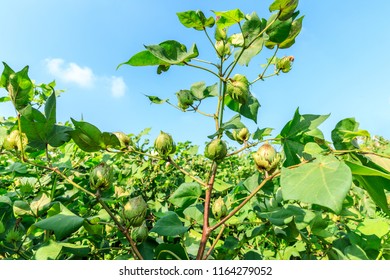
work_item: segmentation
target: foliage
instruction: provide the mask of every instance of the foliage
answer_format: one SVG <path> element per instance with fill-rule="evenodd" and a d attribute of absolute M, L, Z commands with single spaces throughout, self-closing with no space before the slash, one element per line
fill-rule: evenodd
<path fill-rule="evenodd" d="M 73 120 L 61 125 L 56 118 L 56 104 L 60 91 L 54 90 L 55 83 L 35 85 L 28 75 L 28 66 L 17 73 L 5 63 L 0 84 L 9 94 L 0 98 L 0 102 L 12 102 L 17 112 L 16 117 L 0 118 L 0 258 L 7 259 L 384 259 L 390 259 L 389 227 L 390 173 L 390 150 L 388 141 L 380 137 L 371 137 L 368 131 L 360 129 L 357 121 L 352 118 L 341 120 L 332 131 L 331 140 L 326 140 L 319 127 L 329 115 L 301 114 L 298 109 L 275 138 L 271 138 L 271 128 L 259 128 L 251 133 L 243 122 L 252 121 L 256 123 L 260 103 L 250 91 L 253 83 L 292 71 L 293 56 L 277 57 L 278 50 L 291 47 L 302 29 L 303 17 L 299 17 L 298 0 L 276 0 L 270 6 L 269 19 L 261 18 L 255 12 L 247 15 L 238 9 L 227 11 L 214 11 L 214 16 L 206 16 L 202 11 L 186 11 L 177 13 L 180 23 L 196 32 L 203 32 L 217 58 L 217 63 L 202 60 L 196 44 L 189 48 L 173 39 L 149 46 L 120 65 L 157 67 L 157 73 L 162 74 L 172 67 L 193 67 L 213 76 L 217 82 L 211 86 L 199 81 L 177 92 L 178 105 L 155 96 L 147 96 L 152 103 L 169 105 L 182 112 L 195 111 L 215 124 L 215 131 L 211 132 L 204 153 L 190 142 L 174 143 L 174 135 L 162 132 L 152 145 L 147 137 L 149 128 L 135 135 L 121 132 L 103 132 L 89 122 Z M 261 72 L 254 79 L 235 72 L 241 66 L 247 66 L 260 52 L 271 50 L 271 55 Z M 202 104 L 216 99 L 216 112 L 202 112 Z M 229 120 L 224 119 L 225 109 L 238 113 Z M 238 143 L 242 147 L 234 149 L 232 143 Z M 256 150 L 261 145 L 268 148 Z"/>

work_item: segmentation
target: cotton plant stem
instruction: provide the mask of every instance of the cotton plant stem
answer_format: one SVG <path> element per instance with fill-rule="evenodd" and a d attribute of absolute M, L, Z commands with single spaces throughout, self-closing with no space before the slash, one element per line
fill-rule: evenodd
<path fill-rule="evenodd" d="M 215 179 L 215 178 L 217 171 L 217 163 L 213 161 L 211 176 L 207 185 L 207 189 L 206 190 L 204 207 L 203 220 L 203 225 L 201 241 L 199 247 L 196 259 L 198 260 L 202 260 L 203 258 L 207 242 L 211 232 L 209 225 L 210 208 L 211 196 Z"/>
<path fill-rule="evenodd" d="M 223 224 L 220 230 L 220 231 L 217 236 L 212 245 L 209 249 L 206 254 L 203 258 L 205 261 L 208 258 L 214 249 L 216 245 L 220 239 L 223 233 L 226 228 L 226 226 L 227 225 Z"/>

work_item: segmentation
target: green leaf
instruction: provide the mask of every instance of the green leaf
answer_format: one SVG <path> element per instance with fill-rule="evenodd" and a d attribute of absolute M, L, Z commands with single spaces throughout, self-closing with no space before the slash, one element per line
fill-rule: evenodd
<path fill-rule="evenodd" d="M 266 22 L 261 20 L 255 12 L 253 12 L 245 22 L 242 27 L 242 33 L 244 37 L 245 42 L 245 46 L 247 46 L 255 39 L 256 39 L 266 26 Z"/>
<path fill-rule="evenodd" d="M 191 59 L 196 57 L 199 55 L 198 50 L 195 44 L 192 47 L 188 52 L 186 46 L 178 42 L 173 40 L 169 40 L 162 43 L 158 45 L 150 45 L 145 47 L 149 52 L 157 58 L 163 61 L 169 65 L 175 65 L 190 61 Z"/>
<path fill-rule="evenodd" d="M 35 214 L 33 215 L 38 216 L 39 212 L 40 211 L 46 208 L 50 205 L 51 201 L 49 197 L 44 193 L 41 194 L 33 199 L 30 205 L 31 211 Z"/>
<path fill-rule="evenodd" d="M 5 97 L 1 97 L 0 99 L 0 103 L 5 102 L 11 101 L 10 97 L 6 96 Z"/>
<path fill-rule="evenodd" d="M 2 87 L 5 87 L 9 94 L 9 96 L 14 105 L 15 109 L 18 111 L 22 110 L 29 104 L 33 97 L 34 93 L 34 88 L 33 84 L 28 75 L 28 71 L 29 67 L 28 66 L 24 67 L 20 72 L 14 73 L 13 71 L 7 64 L 3 63 L 5 67 L 1 79 L 1 83 Z"/>
<path fill-rule="evenodd" d="M 267 26 L 270 25 L 266 32 L 269 37 L 268 40 L 274 43 L 281 43 L 285 41 L 289 36 L 292 26 L 292 18 L 288 19 L 289 20 L 282 21 L 278 19 L 274 20 L 277 16 L 277 14 L 273 14 L 270 18 L 267 23 Z M 272 24 L 270 23 L 273 22 Z"/>
<path fill-rule="evenodd" d="M 120 143 L 119 140 L 115 134 L 107 132 L 103 132 L 101 135 L 102 143 L 102 148 L 105 149 L 109 147 L 111 148 L 120 147 Z"/>
<path fill-rule="evenodd" d="M 331 135 L 334 147 L 339 150 L 350 150 L 358 148 L 357 140 L 348 136 L 358 131 L 359 123 L 354 120 L 356 119 L 352 118 L 346 118 L 337 123 L 335 128 L 332 130 Z"/>
<path fill-rule="evenodd" d="M 241 10 L 237 9 L 233 10 L 219 12 L 213 11 L 216 16 L 217 16 L 216 25 L 217 23 L 218 28 L 222 29 L 238 23 L 245 18 L 245 16 L 242 12 Z"/>
<path fill-rule="evenodd" d="M 379 218 L 375 219 L 366 219 L 361 223 L 358 225 L 357 230 L 363 234 L 368 236 L 370 235 L 374 235 L 380 238 L 384 237 L 386 235 L 390 232 L 390 226 L 388 222 L 384 219 Z"/>
<path fill-rule="evenodd" d="M 165 99 L 163 100 L 156 96 L 154 96 L 144 95 L 152 102 L 150 103 L 158 104 L 162 104 L 168 101 L 168 99 Z"/>
<path fill-rule="evenodd" d="M 56 98 L 55 93 L 53 88 L 52 94 L 47 98 L 45 105 L 46 129 L 50 131 L 56 122 Z"/>
<path fill-rule="evenodd" d="M 302 22 L 304 17 L 303 16 L 298 19 L 293 21 L 292 23 L 290 32 L 288 36 L 284 41 L 279 44 L 279 48 L 281 49 L 285 49 L 290 47 L 295 43 L 295 39 L 299 34 L 302 28 Z"/>
<path fill-rule="evenodd" d="M 234 100 L 228 95 L 225 96 L 225 105 L 232 110 L 238 113 L 247 118 L 252 120 L 256 123 L 257 123 L 257 119 L 258 111 L 260 107 L 260 104 L 257 99 L 251 94 L 250 93 L 248 100 L 245 104 L 241 104 Z"/>
<path fill-rule="evenodd" d="M 32 212 L 30 207 L 28 203 L 24 201 L 18 200 L 16 200 L 13 205 L 13 211 L 15 216 L 17 217 L 19 216 L 32 215 Z"/>
<path fill-rule="evenodd" d="M 388 173 L 383 172 L 376 169 L 372 168 L 366 166 L 351 162 L 352 161 L 346 161 L 346 163 L 349 167 L 354 175 L 371 176 L 379 176 L 384 178 L 388 180 L 390 180 L 390 174 Z"/>
<path fill-rule="evenodd" d="M 49 241 L 45 243 L 40 247 L 38 249 L 35 253 L 34 258 L 36 260 L 56 260 L 59 256 L 61 252 L 62 248 L 62 246 L 58 243 L 52 240 L 49 240 Z"/>
<path fill-rule="evenodd" d="M 194 96 L 198 99 L 196 100 L 202 100 L 209 97 L 213 97 L 218 96 L 218 84 L 216 83 L 210 86 L 205 86 L 207 85 L 203 82 L 198 82 L 193 84 L 192 83 L 190 90 L 193 96 Z"/>
<path fill-rule="evenodd" d="M 189 228 L 184 226 L 183 225 L 179 218 L 177 214 L 173 212 L 167 212 L 166 215 L 159 219 L 155 224 L 151 231 L 151 232 L 155 232 L 160 235 L 163 236 L 175 236 L 180 235 L 186 232 Z"/>
<path fill-rule="evenodd" d="M 330 156 L 319 156 L 312 162 L 303 165 L 293 169 L 282 168 L 281 175 L 281 183 L 283 199 L 286 200 L 296 200 L 308 203 L 320 205 L 328 208 L 337 213 L 341 212 L 343 202 L 352 184 L 352 175 L 348 166 L 333 156 L 329 155 Z"/>
<path fill-rule="evenodd" d="M 47 144 L 48 144 L 53 147 L 59 147 L 70 140 L 71 138 L 69 132 L 73 130 L 71 127 L 64 126 L 58 125 L 54 125 L 52 129 L 48 135 L 46 136 Z"/>
<path fill-rule="evenodd" d="M 162 243 L 155 248 L 155 259 L 160 260 L 189 260 L 188 256 L 184 248 L 179 244 L 172 244 Z"/>
<path fill-rule="evenodd" d="M 289 19 L 294 13 L 298 5 L 299 0 L 276 0 L 270 5 L 269 10 L 270 12 L 277 11 L 277 10 L 281 12 L 278 13 L 280 13 L 278 18 L 283 21 Z"/>
<path fill-rule="evenodd" d="M 95 126 L 87 122 L 82 121 L 78 122 L 71 118 L 72 121 L 76 129 L 68 132 L 72 138 L 79 148 L 87 152 L 92 152 L 100 150 L 102 145 L 102 132 Z"/>
<path fill-rule="evenodd" d="M 175 190 L 175 191 L 168 200 L 175 206 L 185 208 L 195 203 L 202 194 L 202 190 L 201 186 L 197 183 L 193 182 L 195 183 L 184 183 L 180 185 L 178 189 Z"/>
<path fill-rule="evenodd" d="M 238 49 L 234 54 L 235 59 L 238 59 L 238 56 L 241 54 L 242 55 L 239 58 L 238 63 L 243 66 L 248 66 L 253 57 L 254 57 L 260 53 L 263 47 L 264 43 L 264 39 L 261 37 L 257 39 L 250 45 L 250 46 L 246 48 L 242 54 L 241 53 L 242 50 Z"/>
<path fill-rule="evenodd" d="M 300 207 L 292 205 L 284 205 L 283 208 L 276 209 L 275 211 L 269 212 L 261 212 L 257 214 L 259 217 L 267 219 L 273 224 L 277 226 L 283 226 L 288 224 L 293 221 L 296 225 L 299 230 L 306 228 L 309 224 L 315 217 L 315 213 L 311 211 L 303 209 Z"/>
<path fill-rule="evenodd" d="M 258 127 L 254 134 L 253 132 L 252 138 L 253 140 L 257 140 L 261 141 L 265 138 L 263 137 L 270 136 L 272 134 L 273 128 L 267 128 L 259 129 Z"/>
<path fill-rule="evenodd" d="M 163 65 L 168 66 L 169 64 L 153 55 L 149 50 L 144 50 L 134 55 L 126 62 L 122 63 L 117 66 L 117 69 L 123 65 L 138 66 L 154 66 Z"/>
<path fill-rule="evenodd" d="M 68 210 L 69 211 L 63 211 L 60 213 L 40 221 L 34 224 L 36 227 L 47 230 L 53 230 L 57 240 L 61 240 L 69 236 L 76 231 L 83 225 L 84 219 L 74 214 Z"/>
<path fill-rule="evenodd" d="M 390 212 L 388 204 L 386 195 L 384 190 L 385 186 L 389 186 L 389 180 L 386 179 L 382 177 L 374 176 L 366 176 L 358 175 L 354 174 L 354 179 L 356 179 L 359 183 L 359 185 L 363 187 L 368 193 L 377 206 L 381 208 L 386 214 L 390 216 Z M 349 162 L 348 165 L 350 164 Z"/>
<path fill-rule="evenodd" d="M 285 167 L 300 163 L 300 157 L 302 157 L 305 144 L 318 140 L 323 140 L 322 133 L 319 133 L 317 127 L 329 117 L 329 115 L 313 115 L 309 114 L 301 115 L 298 108 L 295 113 L 293 119 L 286 124 L 283 128 L 279 136 L 281 138 L 286 159 L 285 158 L 284 165 Z M 316 136 L 313 137 L 313 131 Z"/>
<path fill-rule="evenodd" d="M 215 23 L 215 21 L 213 17 L 206 18 L 203 12 L 201 11 L 197 11 L 189 10 L 191 11 L 179 12 L 177 14 L 179 20 L 185 27 L 189 28 L 193 28 L 196 30 L 201 31 L 205 29 L 207 27 L 213 27 Z"/>
<path fill-rule="evenodd" d="M 351 260 L 369 260 L 368 255 L 367 257 L 366 253 L 359 245 L 355 244 L 351 244 L 344 249 L 344 253 L 350 261 Z"/>

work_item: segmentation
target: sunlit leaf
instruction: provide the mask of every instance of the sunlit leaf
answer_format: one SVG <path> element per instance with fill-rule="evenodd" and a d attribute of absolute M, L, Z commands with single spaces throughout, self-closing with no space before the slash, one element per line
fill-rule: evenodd
<path fill-rule="evenodd" d="M 312 162 L 303 165 L 293 169 L 282 168 L 281 179 L 281 183 L 283 198 L 285 200 L 298 200 L 306 203 L 317 204 L 328 208 L 337 213 L 341 211 L 343 201 L 351 186 L 352 182 L 352 175 L 348 166 L 333 156 L 329 155 L 330 156 L 319 156 Z"/>

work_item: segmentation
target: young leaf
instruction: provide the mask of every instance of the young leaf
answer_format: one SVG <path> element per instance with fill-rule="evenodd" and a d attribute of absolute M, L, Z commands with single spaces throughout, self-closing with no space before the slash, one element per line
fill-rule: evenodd
<path fill-rule="evenodd" d="M 354 120 L 356 119 L 352 118 L 346 118 L 337 123 L 335 128 L 332 130 L 331 135 L 332 140 L 334 145 L 336 149 L 341 150 L 347 150 L 359 148 L 356 139 L 348 137 L 348 134 L 350 134 L 358 131 L 359 123 Z"/>
<path fill-rule="evenodd" d="M 197 183 L 184 183 L 180 185 L 178 189 L 176 189 L 169 199 L 169 202 L 178 207 L 186 208 L 187 207 L 196 202 L 201 195 L 202 194 L 202 190 L 201 186 Z"/>
<path fill-rule="evenodd" d="M 288 36 L 284 41 L 279 44 L 279 48 L 281 49 L 285 49 L 290 47 L 295 43 L 295 39 L 299 34 L 302 28 L 302 22 L 304 17 L 303 16 L 298 19 L 293 21 L 292 23 L 290 32 Z"/>
<path fill-rule="evenodd" d="M 352 176 L 351 171 L 347 165 L 331 155 L 327 156 L 318 156 L 314 161 L 293 169 L 282 168 L 281 179 L 282 194 L 284 200 L 297 200 L 307 203 L 320 205 L 328 208 L 337 213 L 341 211 L 343 202 L 352 184 Z"/>
<path fill-rule="evenodd" d="M 257 14 L 254 11 L 245 22 L 242 27 L 242 33 L 244 37 L 245 41 L 245 46 L 247 46 L 255 39 L 256 39 L 266 26 L 266 22 L 260 19 Z"/>
<path fill-rule="evenodd" d="M 5 67 L 1 77 L 1 86 L 5 88 L 8 92 L 10 98 L 13 103 L 16 110 L 19 111 L 24 109 L 29 104 L 32 99 L 34 92 L 34 88 L 33 84 L 28 75 L 28 71 L 29 67 L 28 66 L 24 67 L 20 72 L 14 73 L 12 69 L 5 63 L 3 63 Z"/>
<path fill-rule="evenodd" d="M 178 216 L 175 212 L 168 212 L 168 213 L 157 221 L 151 231 L 151 232 L 155 232 L 159 235 L 164 236 L 175 236 L 180 235 L 184 233 L 188 230 L 188 227 L 183 226 L 183 225 Z"/>
<path fill-rule="evenodd" d="M 270 5 L 269 10 L 271 12 L 278 10 L 280 11 L 279 19 L 279 20 L 283 21 L 289 19 L 294 13 L 298 5 L 299 1 L 300 0 L 276 0 Z"/>
<path fill-rule="evenodd" d="M 201 11 L 197 11 L 189 10 L 191 11 L 179 12 L 177 14 L 179 20 L 185 27 L 189 28 L 193 28 L 196 30 L 201 31 L 205 29 L 207 27 L 213 27 L 215 23 L 215 21 L 213 17 L 206 18 L 203 12 Z"/>
<path fill-rule="evenodd" d="M 287 39 L 290 33 L 292 25 L 292 21 L 293 19 L 291 18 L 287 20 L 283 21 L 276 19 L 276 20 L 274 19 L 278 16 L 275 14 L 270 17 L 270 18 L 267 23 L 267 25 L 271 24 L 272 21 L 274 21 L 271 26 L 270 26 L 266 32 L 269 37 L 268 41 L 275 43 L 281 43 Z"/>
<path fill-rule="evenodd" d="M 246 103 L 245 104 L 241 104 L 231 98 L 230 96 L 226 95 L 225 98 L 225 105 L 232 110 L 247 118 L 252 120 L 256 123 L 257 123 L 257 119 L 258 109 L 260 108 L 260 104 L 257 99 L 251 93 Z"/>
<path fill-rule="evenodd" d="M 150 103 L 158 104 L 162 104 L 168 101 L 168 99 L 165 99 L 163 100 L 156 96 L 144 95 L 152 102 Z"/>
<path fill-rule="evenodd" d="M 186 46 L 181 44 L 178 42 L 173 40 L 169 40 L 162 43 L 158 45 L 150 45 L 145 47 L 150 53 L 160 60 L 164 62 L 169 65 L 175 65 L 190 61 L 191 59 L 196 57 L 199 55 L 198 50 L 195 43 L 188 52 Z"/>
<path fill-rule="evenodd" d="M 245 16 L 242 11 L 238 10 L 240 9 L 234 9 L 236 10 L 232 10 L 219 12 L 214 11 L 214 13 L 217 17 L 217 19 L 216 23 L 219 29 L 220 28 L 226 28 L 230 26 L 238 23 L 245 18 Z"/>

